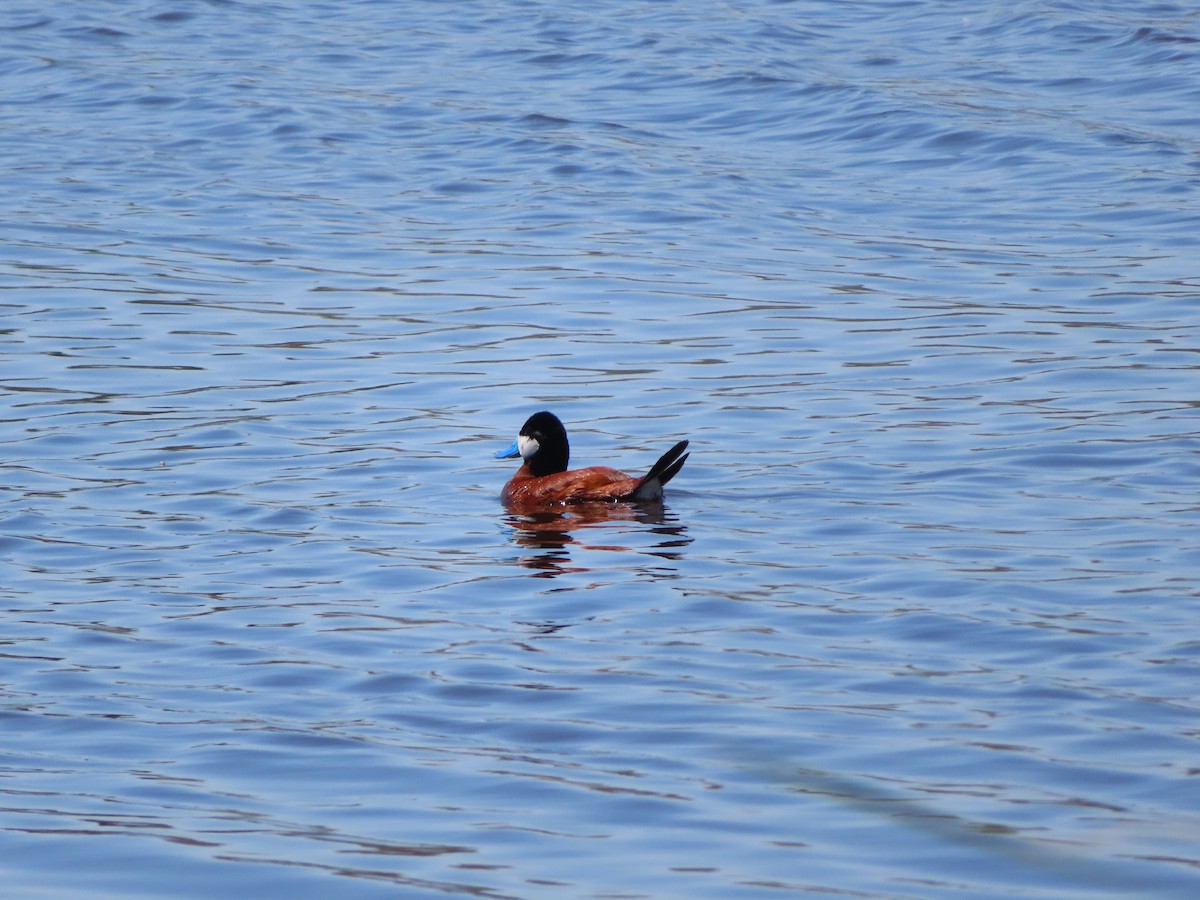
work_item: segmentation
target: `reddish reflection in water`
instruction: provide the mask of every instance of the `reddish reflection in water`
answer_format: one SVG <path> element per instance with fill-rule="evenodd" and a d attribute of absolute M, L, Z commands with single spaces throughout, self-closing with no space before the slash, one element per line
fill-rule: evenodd
<path fill-rule="evenodd" d="M 509 505 L 506 521 L 513 529 L 514 543 L 535 552 L 521 558 L 520 565 L 539 570 L 539 577 L 551 577 L 566 572 L 588 571 L 589 567 L 572 562 L 570 547 L 595 551 L 640 552 L 664 559 L 680 559 L 680 549 L 693 541 L 686 533 L 686 527 L 667 511 L 662 503 L 626 503 L 596 502 L 565 507 L 524 509 L 517 505 Z M 604 527 L 621 522 L 635 522 L 649 527 L 638 534 L 653 534 L 662 538 L 648 547 L 641 540 L 637 546 L 600 540 L 606 536 L 632 535 L 628 530 L 616 532 Z"/>

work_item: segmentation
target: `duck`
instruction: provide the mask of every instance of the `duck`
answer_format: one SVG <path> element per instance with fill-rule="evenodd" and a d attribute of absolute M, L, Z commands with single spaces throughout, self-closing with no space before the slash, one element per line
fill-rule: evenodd
<path fill-rule="evenodd" d="M 494 454 L 497 459 L 521 457 L 522 465 L 503 488 L 501 499 L 506 505 L 528 508 L 541 508 L 584 503 L 629 501 L 640 502 L 661 500 L 664 486 L 679 472 L 688 457 L 688 440 L 680 441 L 658 459 L 643 476 L 632 476 L 608 466 L 595 466 L 568 471 L 569 445 L 566 429 L 558 417 L 549 411 L 539 411 L 528 417 L 511 446 Z"/>

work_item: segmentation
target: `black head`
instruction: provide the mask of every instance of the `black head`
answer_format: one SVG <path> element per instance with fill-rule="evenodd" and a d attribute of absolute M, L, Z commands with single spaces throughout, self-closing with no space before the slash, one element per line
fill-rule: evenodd
<path fill-rule="evenodd" d="M 509 450 L 498 453 L 497 457 L 521 456 L 533 476 L 539 477 L 566 471 L 569 459 L 569 444 L 566 431 L 560 420 L 553 414 L 547 411 L 541 411 L 530 416 L 521 429 L 517 439 Z"/>

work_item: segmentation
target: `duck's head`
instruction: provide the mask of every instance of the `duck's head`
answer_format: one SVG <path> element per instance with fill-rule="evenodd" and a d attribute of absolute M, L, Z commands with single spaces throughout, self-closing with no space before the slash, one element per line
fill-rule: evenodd
<path fill-rule="evenodd" d="M 520 430 L 517 438 L 510 447 L 495 454 L 496 458 L 514 458 L 520 456 L 533 475 L 542 476 L 566 471 L 569 458 L 569 445 L 566 431 L 560 420 L 553 413 L 542 411 L 531 415 Z"/>

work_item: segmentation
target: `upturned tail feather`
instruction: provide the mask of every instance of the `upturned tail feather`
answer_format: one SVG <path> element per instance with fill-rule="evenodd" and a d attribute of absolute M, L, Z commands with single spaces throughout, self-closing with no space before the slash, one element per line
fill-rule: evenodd
<path fill-rule="evenodd" d="M 670 481 L 681 469 L 689 455 L 686 450 L 690 441 L 682 440 L 661 456 L 658 460 L 640 480 L 630 496 L 635 500 L 658 500 L 662 494 L 662 487 Z"/>

